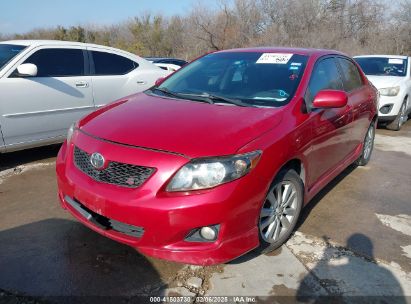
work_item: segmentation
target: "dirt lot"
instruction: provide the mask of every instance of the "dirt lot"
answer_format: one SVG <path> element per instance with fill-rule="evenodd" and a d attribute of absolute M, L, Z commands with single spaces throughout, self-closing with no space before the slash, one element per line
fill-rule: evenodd
<path fill-rule="evenodd" d="M 305 209 L 296 234 L 282 248 L 271 254 L 259 256 L 250 254 L 230 263 L 213 267 L 196 267 L 163 261 L 143 256 L 132 249 L 103 237 L 84 227 L 61 209 L 57 200 L 54 161 L 58 150 L 56 146 L 0 155 L 0 299 L 9 303 L 42 301 L 59 302 L 70 301 L 66 296 L 75 296 L 85 300 L 87 296 L 114 296 L 127 302 L 149 295 L 193 295 L 256 296 L 269 302 L 268 296 L 286 296 L 286 299 L 310 300 L 322 295 L 390 297 L 389 302 L 406 303 L 411 292 L 411 120 L 398 132 L 378 129 L 373 157 L 369 165 L 363 168 L 348 168 L 323 191 Z"/>

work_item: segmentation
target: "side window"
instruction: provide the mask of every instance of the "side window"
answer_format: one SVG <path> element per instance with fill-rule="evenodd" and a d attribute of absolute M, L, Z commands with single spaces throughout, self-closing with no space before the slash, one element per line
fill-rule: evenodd
<path fill-rule="evenodd" d="M 114 54 L 104 52 L 96 51 L 91 51 L 94 63 L 94 75 L 123 75 L 128 73 L 138 67 L 137 63 L 125 57 Z"/>
<path fill-rule="evenodd" d="M 314 98 L 319 91 L 326 89 L 343 90 L 341 78 L 334 58 L 326 58 L 317 63 L 313 71 L 309 84 L 308 90 L 309 95 L 308 100 L 310 104 Z"/>
<path fill-rule="evenodd" d="M 84 75 L 84 60 L 83 51 L 80 49 L 73 49 L 52 48 L 48 49 L 42 49 L 36 52 L 29 57 L 24 63 L 31 63 L 36 65 L 38 69 L 37 77 L 61 77 L 80 76 Z"/>
<path fill-rule="evenodd" d="M 361 77 L 357 67 L 349 60 L 343 58 L 339 58 L 337 59 L 341 67 L 343 78 L 344 88 L 346 92 L 349 92 L 363 85 Z"/>

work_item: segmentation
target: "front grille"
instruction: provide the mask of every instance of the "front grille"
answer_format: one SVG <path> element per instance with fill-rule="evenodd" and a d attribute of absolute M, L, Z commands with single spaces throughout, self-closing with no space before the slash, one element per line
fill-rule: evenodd
<path fill-rule="evenodd" d="M 117 162 L 112 161 L 108 163 L 107 167 L 101 170 L 99 170 L 93 167 L 90 161 L 90 154 L 76 147 L 74 149 L 74 162 L 77 168 L 96 181 L 130 188 L 136 188 L 146 181 L 154 171 L 154 168 L 145 167 Z"/>

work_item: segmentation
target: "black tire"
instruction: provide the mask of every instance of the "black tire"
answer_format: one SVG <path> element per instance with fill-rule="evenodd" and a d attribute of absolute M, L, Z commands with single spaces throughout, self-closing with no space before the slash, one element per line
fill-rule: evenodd
<path fill-rule="evenodd" d="M 274 180 L 268 192 L 265 200 L 260 210 L 258 222 L 260 246 L 255 250 L 260 253 L 266 253 L 275 250 L 287 241 L 294 229 L 300 215 L 303 203 L 304 187 L 302 180 L 295 170 L 282 170 Z M 287 200 L 284 201 L 283 207 L 279 207 L 276 209 L 270 201 L 270 198 L 272 201 L 272 194 L 276 200 L 278 194 L 277 190 L 280 186 L 283 192 L 286 190 L 286 185 L 290 185 L 291 192 L 289 196 L 291 203 L 289 207 L 285 207 Z M 280 232 L 276 240 L 273 233 L 272 239 L 269 238 L 268 230 L 271 224 L 263 228 L 264 224 L 270 221 L 275 216 L 272 229 L 275 229 L 278 221 L 280 228 Z M 272 210 L 273 215 L 262 217 L 263 211 Z M 292 210 L 290 209 L 294 209 L 294 215 L 292 218 L 289 214 Z M 291 197 L 294 192 L 291 191 L 295 190 L 295 199 Z M 281 197 L 285 197 L 285 191 Z M 283 226 L 288 222 L 289 226 Z M 284 219 L 285 216 L 286 222 Z"/>
<path fill-rule="evenodd" d="M 386 125 L 386 128 L 390 130 L 397 131 L 399 131 L 404 123 L 405 122 L 404 119 L 404 114 L 407 119 L 408 117 L 407 113 L 406 115 L 407 108 L 406 110 L 407 104 L 407 96 L 404 100 L 399 112 L 395 119 L 390 123 Z"/>
<path fill-rule="evenodd" d="M 372 122 L 369 127 L 365 136 L 361 155 L 356 161 L 356 165 L 360 166 L 364 166 L 367 165 L 371 157 L 373 151 L 375 136 L 375 122 Z M 366 145 L 368 140 L 370 140 L 370 146 Z M 369 148 L 369 151 L 366 151 L 367 147 Z M 371 131 L 371 138 L 369 138 L 370 134 Z"/>

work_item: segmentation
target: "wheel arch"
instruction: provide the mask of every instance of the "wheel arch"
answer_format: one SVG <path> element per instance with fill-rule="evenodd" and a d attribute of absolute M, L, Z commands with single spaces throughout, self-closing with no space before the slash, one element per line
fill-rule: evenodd
<path fill-rule="evenodd" d="M 304 187 L 306 183 L 306 167 L 301 159 L 297 158 L 293 158 L 285 163 L 280 169 L 278 172 L 280 172 L 284 170 L 288 170 L 292 169 L 295 170 L 302 180 Z"/>

